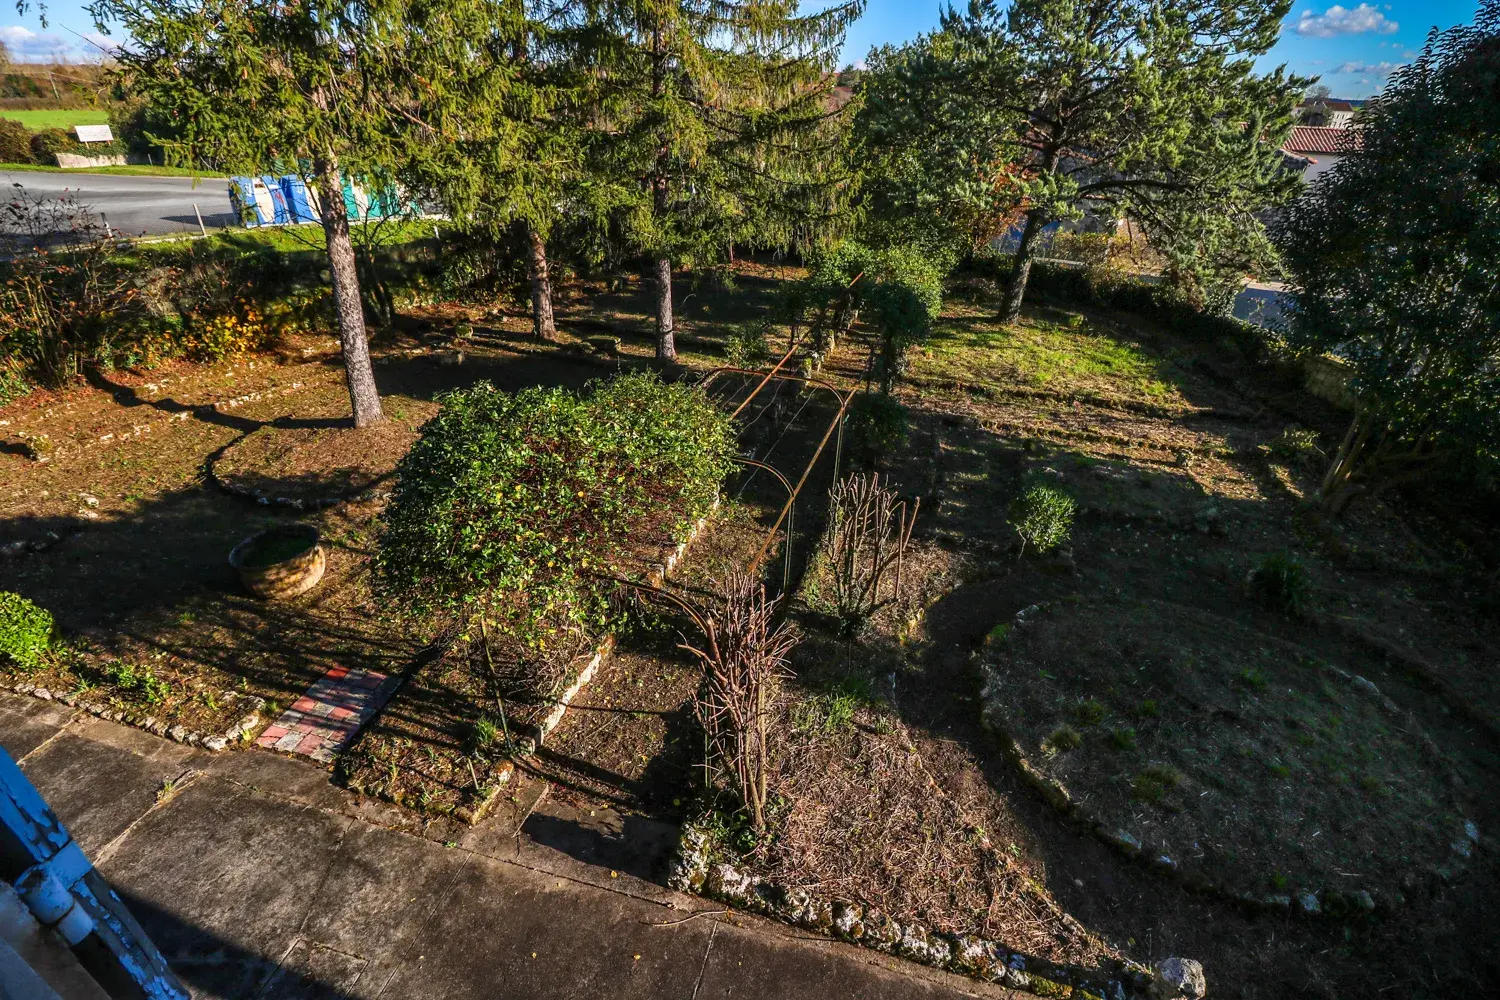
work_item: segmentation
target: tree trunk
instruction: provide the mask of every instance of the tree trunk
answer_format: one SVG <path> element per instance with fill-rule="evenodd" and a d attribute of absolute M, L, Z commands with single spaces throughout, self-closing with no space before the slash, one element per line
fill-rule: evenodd
<path fill-rule="evenodd" d="M 656 295 L 656 331 L 657 335 L 656 356 L 659 361 L 676 361 L 672 291 L 672 264 L 670 258 L 662 257 L 655 260 L 653 264 Z"/>
<path fill-rule="evenodd" d="M 379 396 L 372 369 L 366 332 L 355 251 L 351 240 L 338 163 L 334 153 L 328 152 L 317 158 L 314 165 L 320 190 L 319 209 L 324 232 L 345 368 L 355 427 L 360 428 L 378 423 L 383 417 Z"/>
<path fill-rule="evenodd" d="M 656 288 L 656 358 L 660 361 L 677 361 L 671 283 L 672 266 L 670 256 L 664 252 L 653 260 L 654 280 Z M 668 175 L 670 148 L 667 136 L 663 134 L 656 155 L 653 174 L 650 178 L 654 215 L 663 224 L 670 211 L 670 199 Z M 664 96 L 667 71 L 667 50 L 661 25 L 659 19 L 653 23 L 652 41 L 652 97 L 657 100 Z"/>
<path fill-rule="evenodd" d="M 1342 512 L 1356 492 L 1352 479 L 1371 435 L 1375 428 L 1375 421 L 1367 411 L 1361 410 L 1356 413 L 1321 484 L 1320 492 L 1322 505 L 1325 511 L 1336 516 Z"/>
<path fill-rule="evenodd" d="M 1019 319 L 1031 268 L 1036 239 L 1044 225 L 1036 212 L 1028 213 L 1022 235 L 1006 285 L 999 322 L 1007 325 L 1015 323 Z"/>
<path fill-rule="evenodd" d="M 549 264 L 545 239 L 535 227 L 525 223 L 528 246 L 529 275 L 531 290 L 534 335 L 540 340 L 552 342 L 558 340 L 554 317 Z"/>

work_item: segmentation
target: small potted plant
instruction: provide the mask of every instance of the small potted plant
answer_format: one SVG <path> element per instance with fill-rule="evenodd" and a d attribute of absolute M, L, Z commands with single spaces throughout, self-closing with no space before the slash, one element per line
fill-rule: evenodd
<path fill-rule="evenodd" d="M 229 562 L 249 590 L 263 599 L 285 599 L 304 593 L 320 582 L 326 568 L 326 554 L 320 543 L 320 534 L 315 525 L 296 523 L 276 526 L 246 538 L 230 552 Z"/>

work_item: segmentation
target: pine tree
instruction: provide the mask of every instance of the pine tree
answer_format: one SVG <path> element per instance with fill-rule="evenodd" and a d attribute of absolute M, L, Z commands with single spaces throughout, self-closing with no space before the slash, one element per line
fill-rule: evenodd
<path fill-rule="evenodd" d="M 467 68 L 471 78 L 487 80 L 489 85 L 470 87 L 464 135 L 431 161 L 425 183 L 445 205 L 451 217 L 486 232 L 493 245 L 507 247 L 517 242 L 526 254 L 534 334 L 541 340 L 556 340 L 548 240 L 561 219 L 598 216 L 599 209 L 585 205 L 589 190 L 584 155 L 589 110 L 598 104 L 599 78 L 589 70 L 597 43 L 597 21 L 584 4 L 570 0 L 513 0 L 504 4 L 506 19 L 479 54 L 488 69 Z"/>
<path fill-rule="evenodd" d="M 620 195 L 622 229 L 629 246 L 648 259 L 654 296 L 658 359 L 676 359 L 672 268 L 723 259 L 737 242 L 754 246 L 783 245 L 808 234 L 838 216 L 845 165 L 834 151 L 842 149 L 841 113 L 832 97 L 838 52 L 847 26 L 863 11 L 863 0 L 849 0 L 813 14 L 800 14 L 795 0 L 619 0 L 597 8 L 610 39 L 599 53 L 607 88 L 596 119 L 593 164 Z"/>
<path fill-rule="evenodd" d="M 163 143 L 169 158 L 190 164 L 207 160 L 248 173 L 311 168 L 322 224 L 355 427 L 369 426 L 383 418 L 368 349 L 357 265 L 343 194 L 344 180 L 352 177 L 387 183 L 408 173 L 464 130 L 460 113 L 475 106 L 471 93 L 477 78 L 465 68 L 486 63 L 477 57 L 506 21 L 505 3 L 488 0 L 368 0 L 362 3 L 316 0 L 295 4 L 266 4 L 250 0 L 161 0 L 144 6 L 125 0 L 96 0 L 90 10 L 101 30 L 119 30 L 133 40 L 117 56 L 130 88 L 181 127 L 180 137 Z M 495 85 L 491 77 L 478 77 L 477 83 Z"/>
<path fill-rule="evenodd" d="M 1018 319 L 1039 237 L 1046 226 L 1093 211 L 1114 218 L 1127 216 L 1180 245 L 1233 231 L 1253 241 L 1258 228 L 1254 212 L 1295 195 L 1298 179 L 1283 169 L 1279 148 L 1290 128 L 1292 108 L 1307 82 L 1281 71 L 1255 74 L 1252 60 L 1274 44 L 1291 0 L 1015 0 L 1005 8 L 995 0 L 973 0 L 965 12 L 944 14 L 941 31 L 883 59 L 884 79 L 870 82 L 872 112 L 887 112 L 882 127 L 906 154 L 905 189 L 913 201 L 982 229 L 985 219 L 1008 222 L 1020 210 L 1020 242 L 1006 283 L 1002 321 Z M 1213 229 L 1181 234 L 1182 225 L 1209 214 L 1221 220 Z"/>

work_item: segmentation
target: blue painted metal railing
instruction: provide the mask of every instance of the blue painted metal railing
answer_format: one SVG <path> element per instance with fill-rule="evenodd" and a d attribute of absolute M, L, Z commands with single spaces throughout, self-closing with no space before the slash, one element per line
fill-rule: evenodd
<path fill-rule="evenodd" d="M 187 1000 L 189 995 L 168 968 L 166 962 L 121 901 L 97 871 L 11 756 L 0 748 L 0 876 L 9 881 L 40 924 L 54 930 L 108 995 L 125 1000 Z"/>

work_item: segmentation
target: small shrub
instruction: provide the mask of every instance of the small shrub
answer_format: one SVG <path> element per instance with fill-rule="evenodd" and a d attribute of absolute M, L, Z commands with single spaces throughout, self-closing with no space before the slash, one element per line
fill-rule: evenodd
<path fill-rule="evenodd" d="M 1159 707 L 1157 702 L 1153 699 L 1145 699 L 1136 705 L 1134 714 L 1143 719 L 1156 718 L 1159 714 Z"/>
<path fill-rule="evenodd" d="M 762 320 L 736 326 L 730 333 L 725 348 L 727 362 L 730 366 L 750 369 L 759 368 L 772 356 L 769 339 L 770 326 Z"/>
<path fill-rule="evenodd" d="M 1023 553 L 1028 545 L 1044 554 L 1064 543 L 1069 536 L 1076 509 L 1074 501 L 1059 489 L 1043 484 L 1036 484 L 1031 486 L 1010 505 L 1011 522 L 1021 539 Z"/>
<path fill-rule="evenodd" d="M 878 475 L 860 475 L 844 479 L 831 490 L 829 519 L 805 594 L 810 606 L 837 619 L 846 633 L 856 632 L 880 610 L 901 600 L 904 559 L 920 507 L 920 500 L 910 508 L 892 489 L 882 486 Z"/>
<path fill-rule="evenodd" d="M 816 694 L 798 703 L 792 711 L 792 725 L 800 733 L 817 736 L 829 736 L 837 734 L 852 725 L 859 702 L 854 694 L 844 691 L 836 691 Z"/>
<path fill-rule="evenodd" d="M 851 457 L 864 464 L 871 465 L 902 446 L 907 438 L 909 427 L 907 407 L 886 393 L 861 393 L 851 404 L 845 431 L 846 441 Z"/>
<path fill-rule="evenodd" d="M 1326 460 L 1326 456 L 1319 446 L 1319 437 L 1316 432 L 1306 428 L 1288 427 L 1281 434 L 1266 445 L 1266 451 L 1273 457 L 1289 465 L 1308 468 L 1314 467 Z"/>
<path fill-rule="evenodd" d="M 28 164 L 32 162 L 31 145 L 31 132 L 21 123 L 10 119 L 0 118 L 0 163 Z"/>
<path fill-rule="evenodd" d="M 1083 737 L 1077 730 L 1069 726 L 1064 725 L 1057 728 L 1047 736 L 1043 743 L 1043 749 L 1050 754 L 1065 752 L 1076 749 L 1082 745 Z"/>
<path fill-rule="evenodd" d="M 1094 699 L 1089 699 L 1078 703 L 1075 707 L 1075 714 L 1080 724 L 1086 726 L 1095 726 L 1102 722 L 1107 713 L 1106 707 L 1100 702 Z"/>
<path fill-rule="evenodd" d="M 194 329 L 184 345 L 189 356 L 198 361 L 217 361 L 267 349 L 274 345 L 278 337 L 277 331 L 263 321 L 258 310 L 246 307 L 242 313 L 213 316 Z"/>
<path fill-rule="evenodd" d="M 481 751 L 487 750 L 494 746 L 500 735 L 499 728 L 493 721 L 486 716 L 481 716 L 472 724 L 471 741 L 475 749 Z"/>
<path fill-rule="evenodd" d="M 1180 785 L 1183 779 L 1181 772 L 1168 765 L 1152 764 L 1138 772 L 1132 781 L 1132 791 L 1135 798 L 1146 803 L 1158 804 L 1163 801 L 1168 793 Z"/>
<path fill-rule="evenodd" d="M 1310 579 L 1305 567 L 1299 560 L 1288 554 L 1278 553 L 1267 557 L 1250 573 L 1249 582 L 1256 599 L 1264 606 L 1272 610 L 1294 616 L 1301 616 L 1306 612 L 1310 601 Z"/>
<path fill-rule="evenodd" d="M 1262 672 L 1254 668 L 1248 668 L 1241 671 L 1239 675 L 1239 680 L 1252 690 L 1263 691 L 1268 687 L 1268 681 Z"/>
<path fill-rule="evenodd" d="M 52 614 L 21 595 L 6 591 L 0 591 L 0 652 L 23 670 L 36 670 L 44 664 L 51 648 L 55 624 Z"/>
<path fill-rule="evenodd" d="M 702 647 L 682 644 L 702 665 L 706 674 L 694 704 L 695 712 L 707 738 L 708 766 L 726 779 L 743 804 L 757 833 L 765 830 L 769 772 L 774 768 L 772 743 L 768 740 L 768 730 L 782 680 L 790 675 L 787 659 L 800 638 L 790 623 L 776 621 L 776 602 L 767 600 L 764 586 L 755 578 L 737 571 L 728 581 L 722 605 L 696 621 L 703 633 Z"/>
<path fill-rule="evenodd" d="M 1134 749 L 1137 745 L 1137 733 L 1133 727 L 1119 727 L 1110 731 L 1110 742 L 1117 750 L 1126 751 Z"/>

